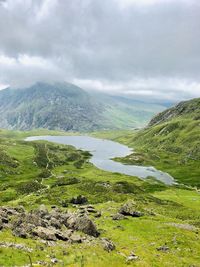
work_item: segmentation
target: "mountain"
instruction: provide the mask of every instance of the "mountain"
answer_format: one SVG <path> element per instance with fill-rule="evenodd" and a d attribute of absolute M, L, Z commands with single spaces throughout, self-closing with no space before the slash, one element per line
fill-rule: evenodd
<path fill-rule="evenodd" d="M 125 163 L 153 165 L 169 173 L 180 182 L 186 184 L 200 187 L 200 141 L 200 98 L 182 102 L 175 106 L 160 113 L 153 118 L 145 129 L 121 138 L 121 141 L 135 148 L 136 153 L 129 156 L 124 159 Z"/>
<path fill-rule="evenodd" d="M 28 88 L 22 89 L 12 89 L 10 88 L 0 91 L 0 128 L 24 130 L 43 128 L 70 131 L 90 131 L 104 129 L 113 129 L 134 128 L 144 126 L 155 113 L 164 109 L 164 106 L 156 104 L 148 104 L 137 101 L 131 100 L 121 97 L 117 97 L 94 93 L 90 93 L 72 84 L 66 83 L 61 83 L 49 84 L 40 82 Z"/>
<path fill-rule="evenodd" d="M 157 115 L 150 121 L 149 125 L 155 125 L 169 121 L 174 118 L 191 118 L 195 120 L 196 120 L 200 119 L 200 98 L 199 98 L 188 101 L 180 102 L 179 104 L 174 107 L 168 109 L 162 112 Z"/>
<path fill-rule="evenodd" d="M 23 89 L 6 89 L 0 92 L 0 119 L 1 117 L 0 127 L 4 128 L 26 130 L 37 128 L 60 129 L 67 131 L 72 130 L 76 131 L 81 130 L 90 130 L 98 127 L 96 123 L 96 119 L 99 118 L 100 107 L 94 106 L 90 97 L 87 93 L 78 87 L 71 84 L 64 83 L 60 83 L 52 85 L 43 83 L 38 83 L 29 88 Z"/>

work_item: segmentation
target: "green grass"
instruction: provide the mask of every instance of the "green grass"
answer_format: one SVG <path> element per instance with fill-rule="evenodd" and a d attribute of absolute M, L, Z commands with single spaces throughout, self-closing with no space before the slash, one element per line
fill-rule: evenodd
<path fill-rule="evenodd" d="M 24 266 L 30 264 L 29 255 L 35 266 L 39 266 L 36 261 L 44 261 L 50 266 L 51 257 L 56 257 L 60 262 L 54 266 L 97 266 L 101 267 L 110 266 L 127 266 L 126 258 L 132 251 L 140 258 L 129 265 L 131 266 L 164 267 L 178 266 L 199 266 L 200 258 L 200 239 L 198 231 L 187 230 L 178 228 L 168 223 L 189 224 L 199 228 L 200 214 L 200 194 L 194 190 L 178 186 L 169 187 L 152 179 L 144 181 L 134 177 L 104 171 L 96 168 L 88 162 L 88 154 L 69 146 L 65 146 L 42 141 L 32 142 L 24 142 L 23 138 L 34 133 L 28 133 L 0 131 L 0 143 L 9 159 L 17 161 L 17 166 L 11 167 L 6 156 L 1 164 L 5 167 L 0 170 L 0 206 L 14 206 L 23 205 L 28 211 L 35 208 L 44 203 L 49 209 L 53 204 L 63 209 L 76 210 L 70 202 L 71 198 L 80 194 L 86 196 L 90 204 L 94 205 L 96 210 L 101 211 L 102 215 L 99 219 L 91 216 L 100 231 L 102 237 L 106 237 L 112 240 L 116 246 L 116 250 L 109 253 L 104 250 L 98 240 L 87 243 L 71 245 L 65 242 L 59 241 L 53 246 L 49 246 L 36 239 L 25 239 L 14 237 L 9 230 L 0 231 L 0 242 L 11 242 L 23 244 L 33 249 L 30 253 L 14 248 L 6 248 L 0 247 L 0 266 Z M 129 218 L 125 220 L 117 221 L 112 220 L 111 215 L 116 214 L 122 204 L 129 200 L 134 201 L 137 209 L 144 212 L 144 216 L 139 218 Z M 169 248 L 168 252 L 157 251 L 157 248 L 166 244 Z M 122 138 L 123 134 L 112 132 L 112 138 Z M 36 131 L 34 135 L 49 134 L 49 131 Z M 46 177 L 44 170 L 48 170 L 51 175 Z M 101 133 L 104 138 L 110 135 L 108 133 Z M 74 164 L 81 160 L 81 165 Z M 7 168 L 13 172 L 6 172 Z M 53 132 L 57 135 L 62 133 Z"/>

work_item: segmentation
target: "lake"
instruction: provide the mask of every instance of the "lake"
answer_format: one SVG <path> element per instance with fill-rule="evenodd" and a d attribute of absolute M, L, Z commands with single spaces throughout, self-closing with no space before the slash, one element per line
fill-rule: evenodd
<path fill-rule="evenodd" d="M 148 166 L 126 165 L 115 161 L 111 158 L 120 157 L 124 157 L 134 152 L 133 150 L 126 146 L 116 142 L 104 139 L 97 138 L 86 136 L 33 136 L 25 139 L 27 141 L 45 140 L 56 143 L 68 145 L 71 145 L 79 149 L 90 151 L 92 155 L 90 162 L 98 168 L 106 171 L 115 172 L 132 176 L 136 176 L 142 179 L 149 177 L 153 177 L 162 182 L 169 185 L 175 183 L 173 177 L 166 173 L 156 169 L 152 166 Z"/>

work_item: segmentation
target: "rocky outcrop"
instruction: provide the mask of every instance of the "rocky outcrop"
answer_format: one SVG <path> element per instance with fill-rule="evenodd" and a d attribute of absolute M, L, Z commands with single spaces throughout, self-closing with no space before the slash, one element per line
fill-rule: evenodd
<path fill-rule="evenodd" d="M 59 240 L 68 241 L 72 243 L 79 243 L 83 240 L 88 236 L 94 237 L 98 237 L 99 233 L 93 221 L 85 214 L 81 214 L 78 212 L 72 212 L 66 211 L 64 212 L 56 208 L 55 208 L 50 211 L 42 204 L 38 209 L 27 212 L 22 208 L 20 209 L 16 208 L 4 207 L 0 207 L 0 230 L 7 228 L 12 230 L 13 235 L 18 236 L 22 238 L 39 238 L 45 240 L 49 240 L 54 241 Z M 80 231 L 87 236 L 82 236 L 75 231 Z"/>
<path fill-rule="evenodd" d="M 194 99 L 187 101 L 185 101 L 181 102 L 175 106 L 166 110 L 162 112 L 157 115 L 150 121 L 149 126 L 156 125 L 170 120 L 170 119 L 182 116 L 187 116 L 189 113 L 190 117 L 192 115 L 195 120 L 199 120 L 200 116 L 200 98 L 196 98 L 198 99 Z"/>

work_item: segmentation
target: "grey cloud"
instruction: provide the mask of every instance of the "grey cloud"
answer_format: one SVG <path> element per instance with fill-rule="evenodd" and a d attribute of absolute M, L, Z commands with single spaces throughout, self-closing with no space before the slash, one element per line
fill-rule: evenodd
<path fill-rule="evenodd" d="M 163 79 L 188 80 L 188 85 L 195 83 L 196 87 L 194 96 L 198 95 L 200 79 L 199 73 L 200 65 L 200 4 L 198 0 L 157 1 L 151 5 L 129 5 L 123 9 L 120 4 L 121 0 L 72 0 L 25 0 L 8 0 L 0 4 L 0 55 L 16 59 L 16 64 L 6 67 L 0 62 L 0 81 L 14 85 L 32 83 L 38 80 L 60 79 L 67 80 L 92 80 L 94 88 L 96 83 L 109 84 L 108 89 L 113 86 L 120 88 L 119 93 L 132 91 L 136 93 L 142 89 L 133 84 L 127 91 L 126 84 L 138 77 L 146 82 L 146 91 L 152 91 L 154 96 L 159 96 L 170 91 L 172 97 L 180 97 L 180 91 L 172 86 L 167 88 L 161 84 Z M 37 57 L 46 61 L 46 67 L 34 66 L 27 68 L 18 61 L 20 55 L 26 55 L 30 57 Z M 158 79 L 161 88 L 152 88 L 148 83 L 149 78 Z M 182 99 L 191 95 L 188 88 L 188 94 L 183 87 L 182 94 Z"/>

